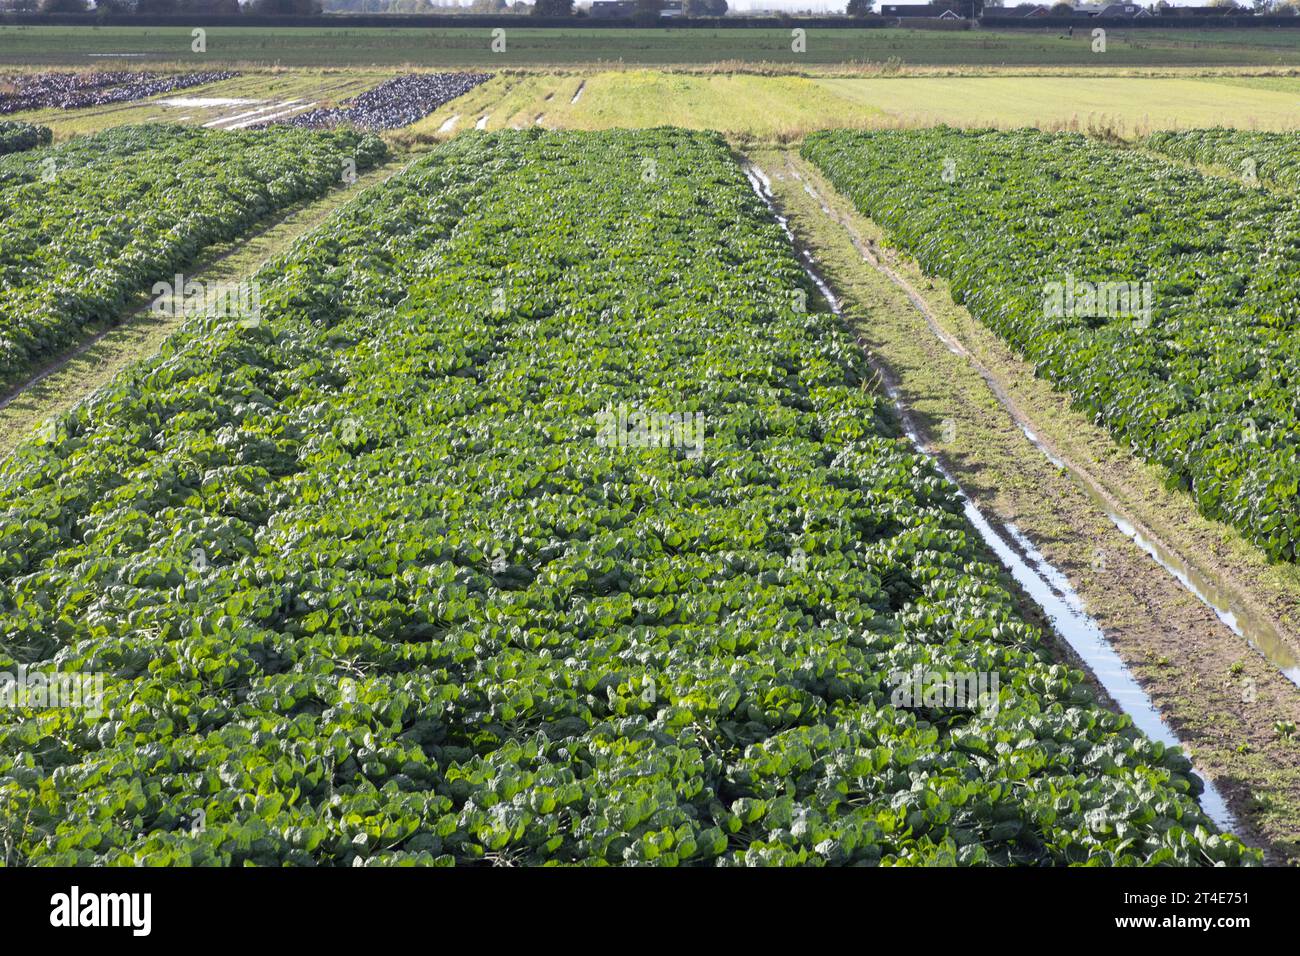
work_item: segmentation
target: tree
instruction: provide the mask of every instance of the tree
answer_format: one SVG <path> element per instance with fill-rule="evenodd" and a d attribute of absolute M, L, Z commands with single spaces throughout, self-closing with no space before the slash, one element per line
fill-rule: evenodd
<path fill-rule="evenodd" d="M 533 14 L 538 16 L 557 17 L 573 16 L 574 0 L 536 0 L 533 9 Z"/>
<path fill-rule="evenodd" d="M 1075 11 L 1072 5 L 1066 2 L 1058 2 L 1050 8 L 1049 13 L 1051 16 L 1066 17 L 1074 15 Z"/>
<path fill-rule="evenodd" d="M 241 11 L 238 0 L 179 0 L 177 6 L 180 12 L 188 14 L 205 15 L 239 15 Z"/>
<path fill-rule="evenodd" d="M 725 16 L 728 10 L 727 0 L 684 0 L 683 7 L 683 15 L 689 17 L 720 17 Z"/>
<path fill-rule="evenodd" d="M 262 15 L 294 15 L 299 16 L 317 14 L 321 12 L 321 5 L 320 0 L 252 0 L 252 12 Z"/>
<path fill-rule="evenodd" d="M 88 13 L 88 5 L 86 0 L 41 0 L 39 11 L 43 13 Z"/>
<path fill-rule="evenodd" d="M 658 24 L 662 7 L 662 0 L 636 0 L 634 11 L 634 21 L 640 26 L 653 26 Z"/>
<path fill-rule="evenodd" d="M 874 0 L 848 0 L 846 11 L 847 15 L 851 17 L 864 17 L 871 13 Z"/>

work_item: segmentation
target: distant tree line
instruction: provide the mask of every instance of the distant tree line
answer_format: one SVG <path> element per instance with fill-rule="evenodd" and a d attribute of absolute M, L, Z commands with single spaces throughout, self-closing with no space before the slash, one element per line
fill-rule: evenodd
<path fill-rule="evenodd" d="M 103 15 L 128 16 L 135 14 L 153 16 L 177 14 L 225 16 L 238 15 L 244 12 L 262 15 L 317 15 L 323 12 L 321 0 L 250 0 L 242 4 L 237 0 L 98 0 L 93 9 Z M 92 9 L 88 0 L 0 0 L 0 9 L 16 12 L 71 13 L 86 13 Z M 427 2 L 420 11 L 427 11 Z"/>
<path fill-rule="evenodd" d="M 453 0 L 324 0 L 324 9 L 326 13 L 382 14 L 386 13 L 451 15 L 458 14 L 485 15 L 517 14 L 524 15 L 538 13 L 533 3 L 526 3 L 521 0 L 474 0 L 466 5 Z M 572 10 L 572 3 L 568 3 L 570 10 L 555 15 L 565 15 Z"/>
<path fill-rule="evenodd" d="M 463 4 L 455 0 L 244 0 L 101 0 L 92 8 L 89 0 L 0 0 L 0 12 L 77 14 L 97 11 L 104 15 L 121 16 L 213 15 L 228 16 L 246 13 L 261 15 L 308 16 L 324 13 L 373 14 L 449 14 L 490 15 L 513 14 L 549 17 L 586 16 L 586 8 L 577 9 L 573 0 L 475 0 Z M 728 13 L 728 0 L 683 0 L 683 14 L 688 17 L 722 17 Z M 662 5 L 661 0 L 636 0 L 636 16 L 657 19 Z M 848 0 L 851 14 L 855 4 L 860 4 L 864 13 L 875 0 Z"/>

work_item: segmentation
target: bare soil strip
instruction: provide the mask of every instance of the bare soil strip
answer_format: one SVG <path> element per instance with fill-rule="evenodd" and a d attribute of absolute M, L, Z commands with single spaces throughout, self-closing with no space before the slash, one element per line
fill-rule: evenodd
<path fill-rule="evenodd" d="M 1187 497 L 1165 490 L 1157 470 L 1134 460 L 998 340 L 952 300 L 944 283 L 925 277 L 913 263 L 882 248 L 883 235 L 792 151 L 767 149 L 750 152 L 750 159 L 768 174 L 776 201 L 800 242 L 812 254 L 875 361 L 884 366 L 909 419 L 986 516 L 1024 532 L 1052 564 L 1061 569 L 1173 731 L 1186 743 L 1200 770 L 1215 783 L 1242 825 L 1242 837 L 1264 848 L 1272 862 L 1300 862 L 1300 744 L 1289 728 L 1300 723 L 1300 690 L 1106 516 L 1111 510 L 1176 554 L 1196 556 L 1200 571 L 1231 589 L 1293 643 L 1300 600 L 1300 575 L 1292 566 L 1270 566 L 1232 531 L 1199 517 Z M 1105 506 L 1071 474 L 1074 469 L 1102 492 Z M 1070 469 L 1055 464 L 1043 447 Z"/>

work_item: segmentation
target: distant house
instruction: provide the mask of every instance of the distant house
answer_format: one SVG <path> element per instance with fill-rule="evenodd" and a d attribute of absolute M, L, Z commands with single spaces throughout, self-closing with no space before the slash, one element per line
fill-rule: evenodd
<path fill-rule="evenodd" d="M 881 6 L 881 16 L 900 18 L 922 18 L 955 20 L 964 18 L 955 9 L 960 5 L 956 3 L 944 3 L 942 4 L 889 4 Z"/>
<path fill-rule="evenodd" d="M 1142 16 L 1150 16 L 1150 12 L 1146 8 L 1134 3 L 1112 3 L 1102 8 L 1095 16 L 1102 18 L 1134 18 Z"/>
<path fill-rule="evenodd" d="M 1014 7 L 1004 8 L 998 12 L 1003 16 L 1021 18 L 1036 18 L 1050 15 L 1049 8 L 1042 5 L 1041 4 L 1021 4 Z"/>
<path fill-rule="evenodd" d="M 636 10 L 636 3 L 632 0 L 593 0 L 589 14 L 592 18 L 627 18 L 633 16 Z"/>
<path fill-rule="evenodd" d="M 1199 17 L 1229 15 L 1243 12 L 1237 8 L 1224 6 L 1169 6 L 1158 9 L 1158 15 L 1164 17 Z"/>
<path fill-rule="evenodd" d="M 593 0 L 589 14 L 593 18 L 630 18 L 635 16 L 637 12 L 637 5 L 635 0 Z M 663 17 L 678 17 L 683 15 L 682 0 L 663 0 L 660 6 L 659 15 Z"/>

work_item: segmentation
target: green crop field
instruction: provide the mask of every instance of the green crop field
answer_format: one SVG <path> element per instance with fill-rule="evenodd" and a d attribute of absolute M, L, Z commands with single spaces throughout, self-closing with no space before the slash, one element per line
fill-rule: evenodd
<path fill-rule="evenodd" d="M 833 316 L 804 309 L 811 293 L 792 253 L 716 135 L 680 133 L 552 134 L 467 135 L 351 205 L 328 232 L 262 272 L 268 309 L 255 329 L 220 320 L 197 322 L 90 408 L 64 418 L 52 440 L 19 448 L 1 479 L 9 648 L 31 665 L 60 653 L 66 673 L 110 667 L 104 714 L 92 722 L 56 711 L 0 727 L 0 768 L 13 776 L 8 805 L 24 819 L 12 862 L 430 863 L 509 858 L 520 862 L 895 863 L 1241 861 L 1240 845 L 1216 836 L 1194 805 L 1185 759 L 1150 743 L 1092 702 L 1075 673 L 1047 662 L 977 551 L 949 484 L 898 441 L 861 384 L 869 372 Z M 978 665 L 1006 682 L 958 716 L 899 701 L 896 672 L 960 670 Z M 1015 760 L 988 762 L 999 740 L 1018 741 Z M 202 835 L 177 834 L 177 823 L 203 817 Z M 57 498 L 62 522 L 42 521 Z"/>
<path fill-rule="evenodd" d="M 1294 561 L 1300 553 L 1300 466 L 1295 457 L 1300 424 L 1295 417 L 1297 291 L 1300 207 L 1293 196 L 1272 194 L 1068 135 L 969 133 L 940 129 L 926 132 L 818 133 L 805 140 L 804 151 L 862 211 L 879 221 L 925 268 L 951 280 L 955 296 L 979 319 L 994 328 L 1138 454 L 1167 467 L 1209 515 L 1239 527 L 1272 557 Z M 1274 133 L 1268 149 L 1290 156 L 1300 151 L 1300 137 Z M 1150 144 L 1178 149 L 1180 134 L 1160 134 Z"/>
<path fill-rule="evenodd" d="M 74 341 L 84 327 L 113 320 L 133 297 L 187 266 L 203 248 L 235 237 L 254 223 L 310 195 L 318 195 L 343 182 L 347 170 L 365 169 L 383 155 L 383 143 L 348 133 L 322 134 L 297 131 L 280 134 L 221 133 L 163 125 L 119 128 L 61 146 L 15 154 L 0 161 L 0 387 L 6 387 Z M 223 160 L 215 171 L 211 166 L 211 150 L 220 148 Z"/>
<path fill-rule="evenodd" d="M 158 937 L 192 935 L 196 922 L 147 868 L 856 867 L 894 922 L 1052 914 L 1056 935 L 1164 908 L 1144 888 L 1212 895 L 1177 911 L 1214 929 L 1285 904 L 1265 867 L 1300 863 L 1300 28 L 1138 31 L 1108 21 L 1105 52 L 1081 29 L 810 29 L 799 53 L 788 29 L 537 29 L 521 16 L 494 53 L 490 29 L 210 28 L 195 52 L 190 27 L 0 27 L 0 871 L 15 922 L 144 929 L 150 917 L 96 888 L 155 887 Z M 324 903 L 370 927 L 425 905 L 358 873 L 343 894 L 322 883 L 297 944 L 322 933 Z M 194 892 L 233 925 L 254 904 L 296 913 L 290 873 L 269 889 L 224 873 Z M 1115 868 L 1090 884 L 1004 871 Z M 893 868 L 983 868 L 904 885 Z M 1134 867 L 1189 870 L 1147 884 Z"/>

